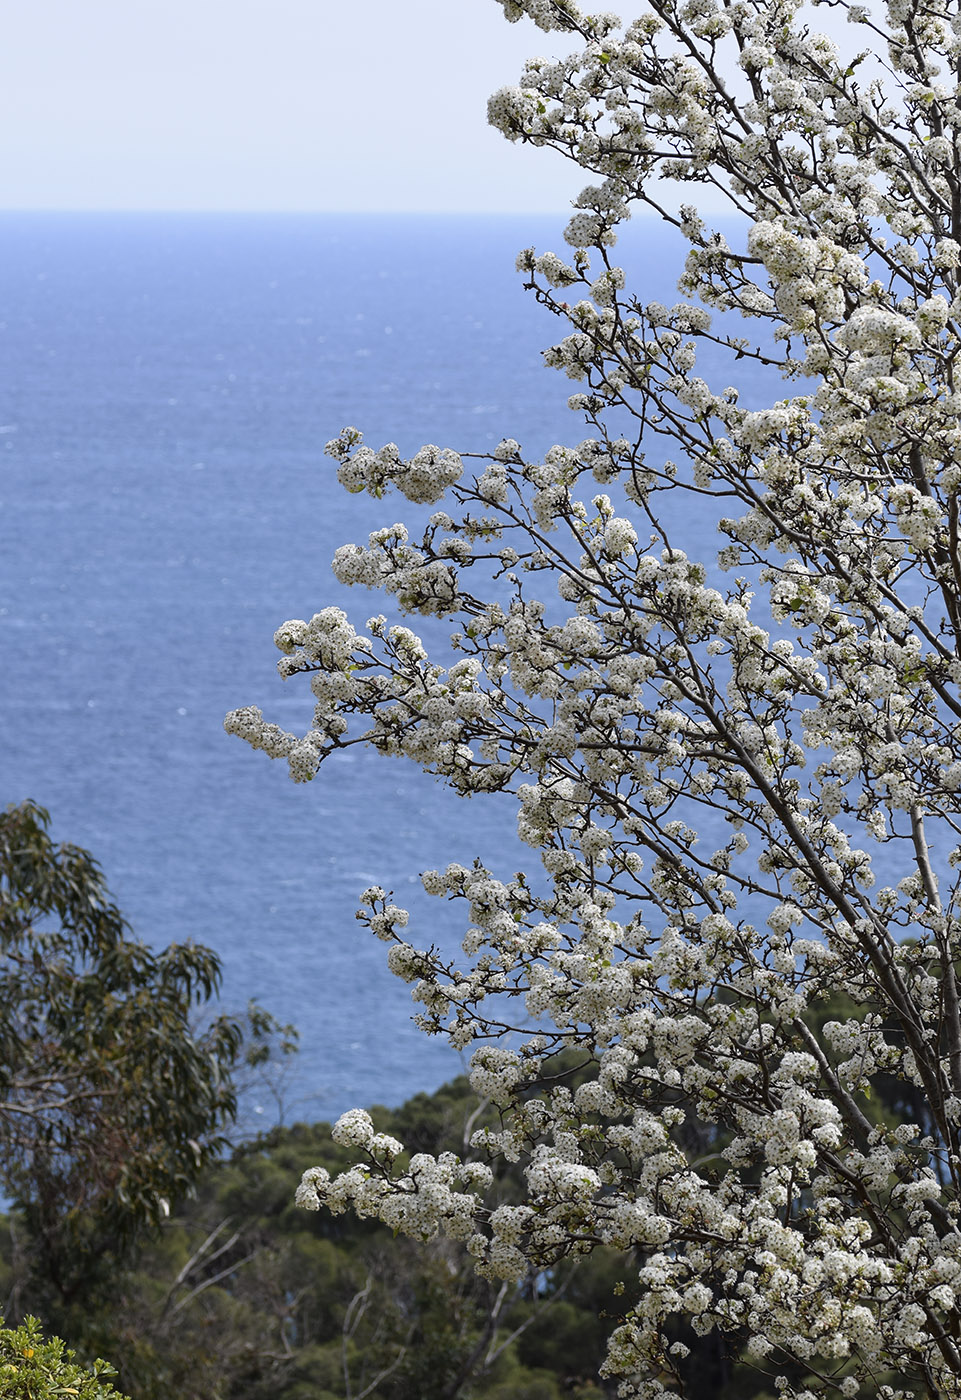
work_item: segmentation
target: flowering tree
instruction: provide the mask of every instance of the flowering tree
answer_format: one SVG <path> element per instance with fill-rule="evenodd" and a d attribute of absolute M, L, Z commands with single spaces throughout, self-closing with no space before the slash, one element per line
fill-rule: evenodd
<path fill-rule="evenodd" d="M 479 866 L 424 874 L 428 893 L 464 901 L 470 924 L 456 962 L 406 941 L 407 916 L 375 888 L 364 893 L 365 919 L 420 1005 L 421 1026 L 473 1051 L 473 1085 L 501 1107 L 501 1130 L 478 1133 L 473 1150 L 526 1164 L 526 1199 L 485 1211 L 486 1163 L 405 1153 L 354 1110 L 334 1130 L 359 1163 L 333 1180 L 319 1169 L 304 1176 L 299 1203 L 376 1216 L 411 1236 L 463 1238 L 484 1275 L 507 1280 L 605 1243 L 638 1257 L 639 1291 L 611 1335 L 605 1372 L 643 1400 L 683 1388 L 690 1334 L 720 1333 L 767 1371 L 786 1397 L 863 1393 L 961 1395 L 961 1006 L 958 985 L 961 746 L 961 395 L 954 382 L 961 337 L 961 10 L 955 0 L 891 0 L 885 15 L 833 0 L 850 24 L 838 44 L 807 25 L 794 0 L 651 0 L 633 23 L 582 14 L 571 0 L 502 0 L 507 15 L 575 36 L 580 49 L 565 61 L 537 61 L 491 101 L 491 119 L 510 139 L 557 147 L 600 180 L 577 198 L 564 257 L 525 249 L 517 263 L 535 297 L 569 325 L 545 359 L 581 384 L 570 403 L 591 425 L 587 439 L 531 462 L 510 438 L 477 462 L 429 445 L 406 461 L 392 444 L 373 452 L 351 428 L 329 445 L 346 489 L 443 504 L 416 542 L 396 524 L 336 553 L 337 578 L 386 591 L 403 611 L 454 619 L 453 664 L 436 664 L 411 630 L 374 617 L 362 636 L 335 607 L 279 628 L 282 675 L 308 674 L 316 711 L 304 738 L 281 732 L 252 707 L 230 714 L 226 726 L 306 780 L 337 750 L 360 742 L 413 760 L 464 795 L 513 793 L 521 837 L 539 853 L 542 871 L 502 880 Z M 678 306 L 639 303 L 611 258 L 616 228 L 636 204 L 671 223 L 689 246 Z M 790 393 L 759 412 L 695 372 L 699 352 L 781 376 Z M 732 588 L 679 548 L 689 493 L 718 504 L 721 570 L 739 570 Z M 732 245 L 688 204 L 670 208 L 656 176 L 706 186 L 744 220 Z M 544 1082 L 544 1059 L 562 1047 L 578 1051 L 577 1079 Z M 898 1122 L 869 1103 L 883 1083 L 917 1120 Z M 825 1007 L 841 987 L 854 1008 L 833 1021 Z M 729 333 L 735 312 L 756 330 L 757 342 Z"/>

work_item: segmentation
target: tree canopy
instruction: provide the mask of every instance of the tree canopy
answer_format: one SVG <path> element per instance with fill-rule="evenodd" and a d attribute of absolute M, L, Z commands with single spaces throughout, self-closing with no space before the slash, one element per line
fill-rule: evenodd
<path fill-rule="evenodd" d="M 305 1213 L 294 1208 L 290 1180 L 321 1159 L 332 1172 L 350 1166 L 350 1151 L 331 1142 L 329 1123 L 275 1129 L 203 1170 L 193 1193 L 140 1247 L 104 1288 L 71 1314 L 70 1342 L 90 1354 L 107 1354 L 117 1363 L 124 1391 L 142 1400 L 358 1400 L 367 1393 L 381 1400 L 527 1400 L 602 1400 L 593 1378 L 605 1352 L 603 1312 L 623 1262 L 612 1250 L 563 1265 L 548 1277 L 532 1272 L 521 1286 L 479 1278 L 463 1245 L 439 1237 L 428 1246 L 399 1238 L 377 1221 Z M 382 1131 L 400 1131 L 419 1148 L 436 1152 L 463 1148 L 465 1125 L 490 1117 L 463 1078 L 431 1095 L 420 1094 L 396 1111 L 374 1106 L 370 1113 Z M 16 1287 L 17 1264 L 11 1238 L 0 1231 L 0 1289 Z M 503 1200 L 518 1200 L 523 1184 L 517 1169 L 501 1173 L 496 1191 Z"/>
<path fill-rule="evenodd" d="M 482 1278 L 514 1281 L 606 1246 L 632 1259 L 637 1289 L 611 1330 L 603 1373 L 639 1400 L 693 1391 L 688 1359 L 704 1335 L 748 1356 L 782 1397 L 961 1395 L 961 999 L 958 985 L 961 750 L 961 401 L 954 369 L 961 341 L 961 10 L 953 3 L 801 6 L 790 0 L 651 0 L 626 25 L 565 0 L 504 0 L 505 13 L 572 38 L 570 58 L 530 61 L 519 84 L 494 94 L 489 116 L 507 138 L 560 149 L 595 180 L 577 197 L 562 253 L 525 248 L 517 260 L 525 284 L 565 330 L 544 358 L 579 384 L 569 403 L 589 435 L 533 459 L 509 436 L 489 455 L 427 445 L 410 458 L 346 428 L 328 447 L 346 489 L 436 507 L 425 527 L 388 523 L 335 555 L 337 579 L 383 592 L 393 610 L 359 628 L 334 606 L 277 629 L 281 675 L 308 680 L 316 708 L 307 734 L 287 734 L 250 705 L 227 716 L 226 727 L 307 780 L 356 743 L 415 762 L 465 796 L 515 801 L 519 833 L 540 859 L 520 875 L 454 865 L 422 874 L 427 893 L 464 905 L 463 953 L 447 957 L 379 887 L 363 892 L 363 917 L 412 991 L 422 1028 L 472 1052 L 472 1085 L 500 1109 L 463 1152 L 413 1152 L 354 1109 L 333 1130 L 357 1158 L 347 1171 L 308 1170 L 297 1195 L 302 1206 L 371 1215 L 412 1238 L 463 1240 Z M 614 259 L 619 226 L 638 208 L 672 225 L 687 255 L 676 306 L 647 301 Z M 686 503 L 711 507 L 723 542 L 715 558 L 691 558 Z M 395 610 L 450 620 L 452 653 L 433 656 Z M 491 1200 L 491 1156 L 522 1165 L 525 1193 L 513 1204 Z M 739 220 L 720 228 L 672 188 L 703 186 Z M 871 1112 L 881 1090 L 906 1110 L 900 1121 Z M 577 1075 L 550 1072 L 551 1054 L 574 1052 Z M 773 382 L 777 389 L 760 409 L 740 402 Z"/>
<path fill-rule="evenodd" d="M 220 983 L 220 961 L 210 949 L 189 942 L 157 951 L 133 939 L 117 907 L 109 899 L 99 867 L 87 851 L 50 839 L 47 812 L 27 801 L 0 813 L 0 1187 L 25 1213 L 36 1275 L 60 1306 L 84 1295 L 102 1267 L 112 1269 L 136 1230 L 160 1222 L 222 1148 L 237 1106 L 233 1077 L 245 1032 L 239 1019 L 222 1015 L 197 1031 L 192 1021 Z"/>

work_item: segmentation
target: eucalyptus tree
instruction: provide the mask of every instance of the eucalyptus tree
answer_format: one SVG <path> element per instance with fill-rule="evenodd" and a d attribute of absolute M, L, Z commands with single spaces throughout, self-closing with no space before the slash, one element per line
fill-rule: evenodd
<path fill-rule="evenodd" d="M 408 459 L 347 429 L 328 446 L 345 488 L 437 507 L 422 531 L 392 523 L 336 553 L 337 578 L 383 591 L 394 610 L 451 620 L 453 657 L 432 657 L 410 627 L 378 615 L 360 630 L 336 607 L 278 628 L 281 674 L 307 678 L 316 707 L 306 735 L 287 734 L 249 706 L 228 716 L 227 729 L 287 763 L 298 782 L 356 743 L 411 760 L 468 798 L 510 793 L 534 868 L 516 875 L 454 865 L 422 875 L 428 894 L 464 902 L 466 935 L 454 960 L 418 937 L 378 887 L 364 892 L 364 917 L 397 975 L 411 983 L 422 1027 L 471 1052 L 474 1087 L 501 1108 L 500 1126 L 479 1131 L 467 1155 L 408 1153 L 358 1110 L 344 1115 L 333 1135 L 358 1153 L 350 1171 L 306 1173 L 299 1203 L 375 1216 L 408 1235 L 464 1239 L 482 1275 L 509 1280 L 604 1244 L 637 1258 L 637 1285 L 612 1327 L 605 1373 L 642 1400 L 683 1389 L 690 1335 L 717 1334 L 748 1353 L 784 1396 L 961 1395 L 961 1005 L 958 984 L 961 746 L 961 399 L 954 368 L 961 340 L 961 10 L 955 0 L 802 8 L 793 0 L 650 0 L 625 24 L 562 0 L 504 0 L 505 15 L 569 37 L 570 58 L 530 61 L 519 83 L 491 98 L 490 119 L 509 139 L 560 149 L 593 180 L 576 199 L 563 253 L 523 249 L 517 261 L 527 287 L 564 327 L 544 358 L 577 383 L 569 404 L 588 425 L 584 439 L 534 460 L 509 436 L 488 457 L 428 446 Z M 615 259 L 618 226 L 638 209 L 672 226 L 686 255 L 676 306 L 644 301 Z M 691 558 L 684 504 L 711 508 L 724 541 L 716 558 Z M 490 1155 L 524 1164 L 525 1198 L 489 1210 Z M 544 1079 L 544 1059 L 562 1047 L 580 1052 L 576 1083 Z M 870 1097 L 883 1081 L 914 1110 L 903 1122 L 873 1111 Z M 680 186 L 739 217 L 721 227 L 670 192 Z M 766 407 L 743 405 L 744 388 L 776 382 Z M 822 1013 L 839 987 L 854 1009 L 831 1020 Z"/>
<path fill-rule="evenodd" d="M 167 1218 L 172 1203 L 190 1191 L 203 1168 L 218 1156 L 236 1116 L 235 1068 L 240 1061 L 245 1029 L 235 1018 L 219 1015 L 202 1031 L 193 1026 L 194 1015 L 213 997 L 220 980 L 220 962 L 210 949 L 187 942 L 156 951 L 135 940 L 107 892 L 102 873 L 89 852 L 51 839 L 46 811 L 26 801 L 0 812 L 0 1188 L 25 1220 L 25 1228 L 5 1312 L 22 1317 L 23 1303 L 59 1318 L 73 1302 L 91 1304 L 93 1290 L 111 1278 L 138 1235 Z M 257 1008 L 252 1008 L 253 1051 L 274 1022 Z"/>

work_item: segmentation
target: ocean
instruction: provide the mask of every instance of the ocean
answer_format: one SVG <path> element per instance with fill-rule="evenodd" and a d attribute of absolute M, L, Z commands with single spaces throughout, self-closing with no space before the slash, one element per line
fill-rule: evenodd
<path fill-rule="evenodd" d="M 90 848 L 136 935 L 154 944 L 191 939 L 212 945 L 224 963 L 223 1008 L 241 1010 L 251 996 L 301 1032 L 301 1049 L 281 1089 L 285 1119 L 321 1119 L 362 1103 L 395 1103 L 462 1070 L 461 1057 L 412 1026 L 409 989 L 386 971 L 385 948 L 354 922 L 359 891 L 378 882 L 411 911 L 410 941 L 456 946 L 459 910 L 423 895 L 419 871 L 478 856 L 499 876 L 537 861 L 516 839 L 510 799 L 462 802 L 410 765 L 354 749 L 307 786 L 221 730 L 225 711 L 252 702 L 285 727 L 305 729 L 312 709 L 306 684 L 279 682 L 272 636 L 279 623 L 336 603 L 360 626 L 385 600 L 337 585 L 328 567 L 335 548 L 411 512 L 400 497 L 376 501 L 343 492 L 323 445 L 348 423 L 409 453 L 426 442 L 480 451 L 511 435 L 532 453 L 588 434 L 565 402 L 576 385 L 542 365 L 539 352 L 564 330 L 523 291 L 513 258 L 524 245 L 561 251 L 564 217 L 46 214 L 0 214 L 0 708 L 4 721 L 2 802 L 33 798 L 51 811 L 54 836 Z M 670 233 L 645 220 L 627 230 L 622 252 L 640 299 L 675 300 L 681 253 Z M 693 555 L 711 548 L 709 521 L 690 520 L 684 546 Z M 264 1123 L 278 1115 L 275 1095 L 258 1090 Z"/>

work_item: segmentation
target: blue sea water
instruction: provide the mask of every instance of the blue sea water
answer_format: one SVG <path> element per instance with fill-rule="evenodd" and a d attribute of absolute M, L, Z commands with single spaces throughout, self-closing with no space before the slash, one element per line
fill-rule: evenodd
<path fill-rule="evenodd" d="M 428 442 L 481 451 L 509 434 L 533 452 L 586 435 L 565 401 L 575 385 L 542 366 L 539 351 L 562 331 L 523 291 L 512 264 L 519 247 L 560 248 L 563 218 L 3 214 L 0 218 L 0 702 L 5 729 L 0 801 L 34 798 L 51 810 L 55 836 L 91 848 L 137 935 L 157 944 L 190 938 L 213 945 L 224 962 L 223 1005 L 238 1009 L 252 996 L 300 1029 L 302 1050 L 286 1092 L 288 1117 L 328 1118 L 357 1103 L 396 1102 L 459 1071 L 459 1057 L 412 1026 L 409 989 L 386 972 L 385 949 L 354 922 L 358 894 L 379 882 L 412 911 L 411 941 L 456 944 L 458 911 L 422 894 L 419 871 L 478 856 L 499 874 L 532 862 L 516 840 L 509 800 L 459 802 L 427 776 L 402 763 L 354 749 L 307 786 L 221 730 L 225 711 L 252 702 L 289 729 L 306 728 L 311 708 L 307 686 L 278 681 L 271 635 L 280 622 L 338 603 L 359 626 L 385 602 L 338 586 L 328 567 L 336 546 L 404 516 L 405 502 L 348 496 L 338 485 L 323 443 L 350 422 L 375 446 L 392 439 L 407 453 Z M 679 252 L 659 226 L 631 228 L 622 249 L 641 297 L 674 301 Z M 686 547 L 695 555 L 706 540 L 706 522 L 692 521 Z"/>

